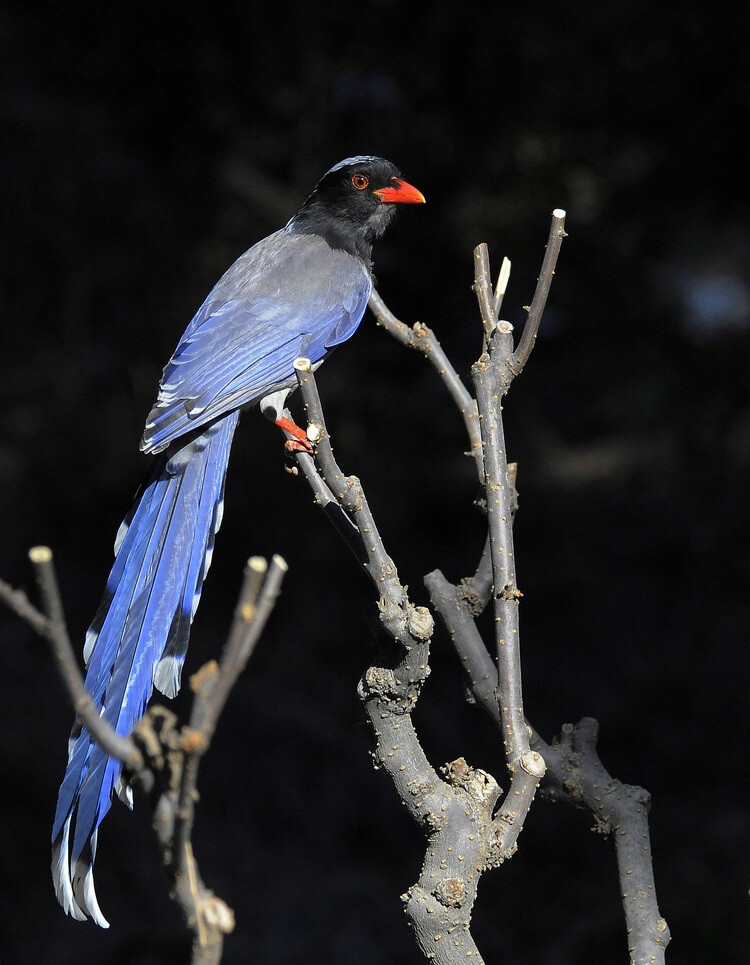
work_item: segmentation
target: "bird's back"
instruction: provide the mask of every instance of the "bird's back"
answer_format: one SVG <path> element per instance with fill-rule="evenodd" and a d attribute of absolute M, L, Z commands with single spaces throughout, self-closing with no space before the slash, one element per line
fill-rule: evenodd
<path fill-rule="evenodd" d="M 302 354 L 319 363 L 332 347 L 352 336 L 364 313 L 371 288 L 370 269 L 357 256 L 332 248 L 323 238 L 309 234 L 295 234 L 288 226 L 250 248 L 223 275 L 192 320 L 164 371 L 157 400 L 148 419 L 141 446 L 147 452 L 159 452 L 177 437 L 233 409 L 255 402 L 293 378 L 293 360 Z"/>

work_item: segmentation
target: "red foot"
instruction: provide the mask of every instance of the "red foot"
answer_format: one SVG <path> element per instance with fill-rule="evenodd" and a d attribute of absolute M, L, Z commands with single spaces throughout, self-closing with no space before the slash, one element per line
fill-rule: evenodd
<path fill-rule="evenodd" d="M 292 452 L 306 452 L 311 453 L 315 450 L 309 440 L 287 440 L 284 445 L 285 450 Z"/>
<path fill-rule="evenodd" d="M 295 424 L 292 420 L 282 417 L 281 419 L 275 420 L 275 424 L 286 432 L 295 437 L 293 440 L 287 440 L 285 444 L 285 450 L 292 452 L 313 452 L 314 448 L 308 439 L 305 430 Z"/>

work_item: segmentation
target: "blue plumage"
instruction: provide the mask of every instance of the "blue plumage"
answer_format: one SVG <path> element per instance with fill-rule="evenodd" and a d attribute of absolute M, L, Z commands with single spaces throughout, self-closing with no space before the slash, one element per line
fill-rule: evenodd
<path fill-rule="evenodd" d="M 291 362 L 301 354 L 319 363 L 330 349 L 353 334 L 365 311 L 371 284 L 369 268 L 360 258 L 330 247 L 322 237 L 294 234 L 293 223 L 248 250 L 223 276 L 189 326 L 165 371 L 157 402 L 148 421 L 142 444 L 144 451 L 156 453 L 189 428 L 207 422 L 226 411 L 256 401 L 288 383 L 290 388 L 295 384 Z"/>
<path fill-rule="evenodd" d="M 89 633 L 87 687 L 96 701 L 103 705 L 103 715 L 119 734 L 127 735 L 142 715 L 155 683 L 168 697 L 176 694 L 187 645 L 190 624 L 198 601 L 216 531 L 220 523 L 224 481 L 231 442 L 239 416 L 236 410 L 211 424 L 180 448 L 178 443 L 156 460 L 119 547 L 102 608 Z M 100 925 L 107 925 L 94 901 L 84 893 L 87 886 L 93 896 L 90 870 L 89 841 L 109 809 L 121 766 L 92 741 L 86 727 L 74 729 L 68 768 L 59 795 L 53 830 L 55 880 L 62 905 L 73 915 L 89 913 Z"/>
<path fill-rule="evenodd" d="M 178 692 L 189 633 L 221 520 L 225 473 L 240 409 L 255 402 L 277 419 L 286 397 L 296 384 L 293 360 L 302 355 L 319 364 L 333 347 L 352 336 L 364 313 L 371 288 L 370 247 L 390 219 L 394 207 L 383 200 L 418 200 L 418 192 L 396 179 L 395 167 L 378 158 L 353 158 L 339 164 L 324 177 L 299 213 L 282 229 L 250 248 L 220 279 L 190 323 L 164 371 L 157 400 L 146 424 L 141 449 L 155 455 L 153 466 L 116 538 L 114 562 L 102 601 L 88 633 L 84 653 L 87 664 L 86 687 L 118 734 L 128 735 L 142 715 L 154 686 L 168 697 Z M 130 792 L 120 784 L 120 765 L 93 742 L 86 728 L 77 723 L 70 737 L 68 766 L 59 793 L 53 829 L 53 876 L 59 901 L 70 915 L 108 927 L 96 900 L 92 871 L 99 826 L 115 792 L 129 803 Z M 351 173 L 364 171 L 372 185 L 364 196 Z M 406 187 L 413 196 L 396 197 L 398 189 Z M 382 183 L 382 200 L 375 190 Z"/>

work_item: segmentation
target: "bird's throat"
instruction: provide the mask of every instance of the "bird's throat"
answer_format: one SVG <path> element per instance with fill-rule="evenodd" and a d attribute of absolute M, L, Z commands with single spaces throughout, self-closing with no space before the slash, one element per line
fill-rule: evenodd
<path fill-rule="evenodd" d="M 313 234 L 322 238 L 332 249 L 344 251 L 353 256 L 359 258 L 369 267 L 371 260 L 373 243 L 382 236 L 395 213 L 395 205 L 381 203 L 364 223 L 355 221 L 344 213 L 333 213 L 309 202 L 290 222 L 289 229 L 292 233 Z"/>

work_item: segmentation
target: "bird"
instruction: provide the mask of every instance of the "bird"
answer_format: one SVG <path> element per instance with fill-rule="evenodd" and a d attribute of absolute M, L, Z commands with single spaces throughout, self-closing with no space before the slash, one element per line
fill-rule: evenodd
<path fill-rule="evenodd" d="M 293 364 L 298 357 L 307 357 L 316 368 L 337 345 L 351 338 L 364 314 L 372 287 L 372 245 L 384 233 L 400 203 L 425 203 L 423 193 L 404 180 L 394 163 L 376 156 L 348 157 L 330 168 L 286 226 L 256 243 L 233 263 L 212 289 L 186 329 L 163 372 L 156 401 L 148 417 L 139 448 L 155 458 L 116 536 L 112 570 L 85 641 L 86 687 L 103 716 L 121 737 L 129 734 L 143 714 L 154 687 L 169 699 L 178 692 L 191 627 L 222 519 L 224 483 L 230 451 L 241 410 L 254 405 L 292 437 L 291 448 L 310 449 L 305 432 L 284 414 L 286 400 L 297 384 Z M 67 768 L 59 791 L 52 833 L 52 875 L 57 899 L 69 916 L 109 927 L 97 901 L 93 872 L 99 827 L 115 795 L 132 808 L 132 790 L 123 779 L 121 765 L 94 742 L 86 727 L 77 720 L 69 738 Z"/>

